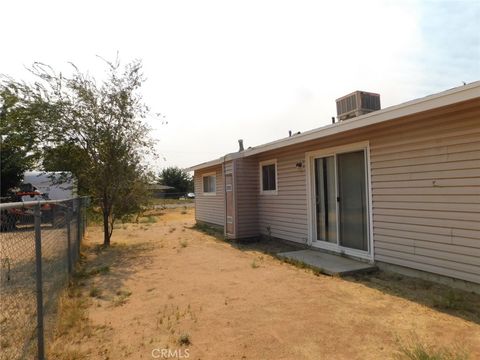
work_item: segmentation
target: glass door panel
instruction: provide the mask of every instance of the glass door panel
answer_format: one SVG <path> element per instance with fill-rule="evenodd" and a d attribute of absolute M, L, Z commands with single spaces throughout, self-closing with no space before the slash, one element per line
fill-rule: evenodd
<path fill-rule="evenodd" d="M 339 244 L 344 247 L 367 251 L 368 247 L 367 222 L 367 205 L 366 182 L 365 159 L 365 152 L 362 150 L 348 153 L 337 154 L 337 168 L 339 204 Z"/>
<path fill-rule="evenodd" d="M 315 195 L 316 217 L 316 239 L 337 244 L 337 222 L 336 199 L 335 174 L 335 159 L 333 155 L 328 157 L 320 158 L 315 159 L 314 167 L 315 175 Z"/>

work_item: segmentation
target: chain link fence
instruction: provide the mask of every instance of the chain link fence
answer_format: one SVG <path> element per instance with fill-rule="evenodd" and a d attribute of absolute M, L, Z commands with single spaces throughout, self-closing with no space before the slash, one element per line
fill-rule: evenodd
<path fill-rule="evenodd" d="M 54 334 L 59 295 L 68 284 L 69 277 L 80 255 L 80 243 L 86 229 L 86 217 L 87 197 L 62 201 L 48 201 L 0 204 L 0 360 L 33 359 L 44 360 L 45 346 Z"/>

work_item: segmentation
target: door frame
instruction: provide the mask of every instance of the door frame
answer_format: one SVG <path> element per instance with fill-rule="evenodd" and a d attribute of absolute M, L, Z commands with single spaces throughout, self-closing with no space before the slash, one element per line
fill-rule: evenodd
<path fill-rule="evenodd" d="M 236 162 L 234 159 L 228 169 L 226 165 L 229 163 L 223 163 L 223 180 L 224 212 L 224 237 L 231 239 L 235 239 L 237 232 L 237 211 L 236 206 L 237 202 L 236 193 Z M 233 233 L 228 233 L 227 230 L 228 217 L 227 210 L 227 194 L 226 177 L 228 176 L 232 176 L 232 206 L 233 214 L 231 215 L 232 219 L 233 229 Z"/>
<path fill-rule="evenodd" d="M 309 246 L 315 247 L 338 253 L 343 253 L 347 255 L 373 261 L 374 256 L 372 206 L 370 156 L 370 149 L 369 140 L 355 143 L 312 151 L 305 153 L 307 200 L 307 215 L 308 237 L 307 241 Z M 341 246 L 339 237 L 340 235 L 338 230 L 339 226 L 338 205 L 337 203 L 337 244 L 316 240 L 316 212 L 315 203 L 313 197 L 315 195 L 314 164 L 314 158 L 332 156 L 338 154 L 364 150 L 365 156 L 365 180 L 367 196 L 367 238 L 368 250 L 364 251 L 356 249 Z M 335 160 L 335 191 L 338 193 L 337 165 Z"/>

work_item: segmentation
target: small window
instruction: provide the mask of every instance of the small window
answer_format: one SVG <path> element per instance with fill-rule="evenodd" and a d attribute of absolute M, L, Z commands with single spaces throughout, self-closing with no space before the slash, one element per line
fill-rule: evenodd
<path fill-rule="evenodd" d="M 272 160 L 270 161 L 260 162 L 260 173 L 261 193 L 266 194 L 277 194 L 277 177 L 276 160 Z"/>
<path fill-rule="evenodd" d="M 213 195 L 216 193 L 216 178 L 215 174 L 208 174 L 203 176 L 203 192 L 204 194 Z"/>

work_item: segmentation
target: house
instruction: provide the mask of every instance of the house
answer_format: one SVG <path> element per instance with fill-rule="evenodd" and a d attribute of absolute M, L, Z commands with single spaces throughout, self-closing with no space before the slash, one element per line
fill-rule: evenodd
<path fill-rule="evenodd" d="M 170 186 L 158 184 L 149 184 L 147 187 L 151 194 L 154 198 L 166 198 L 167 192 L 169 190 L 174 190 L 175 188 Z"/>
<path fill-rule="evenodd" d="M 24 173 L 23 183 L 32 185 L 40 192 L 46 195 L 51 200 L 58 200 L 71 199 L 77 196 L 77 189 L 76 180 L 70 172 L 53 172 L 33 171 L 29 171 Z"/>
<path fill-rule="evenodd" d="M 379 264 L 433 274 L 480 284 L 480 81 L 380 110 L 375 101 L 368 113 L 355 104 L 359 93 L 354 93 L 347 104 L 343 98 L 337 101 L 340 122 L 244 150 L 241 143 L 240 151 L 191 167 L 194 174 L 196 201 L 196 220 L 223 227 L 227 238 L 240 239 L 265 235 Z"/>

